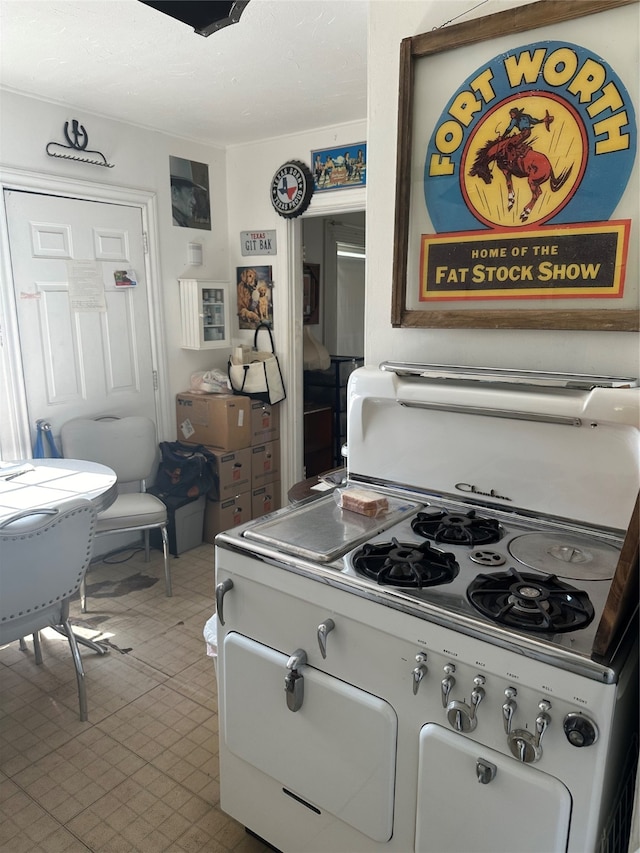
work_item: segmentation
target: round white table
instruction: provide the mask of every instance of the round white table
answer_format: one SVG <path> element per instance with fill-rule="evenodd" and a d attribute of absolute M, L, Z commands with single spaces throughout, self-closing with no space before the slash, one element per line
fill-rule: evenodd
<path fill-rule="evenodd" d="M 0 463 L 0 522 L 19 512 L 39 507 L 52 507 L 75 496 L 89 498 L 99 513 L 109 507 L 117 497 L 116 473 L 104 465 L 84 460 L 66 459 L 34 459 L 8 463 Z"/>
<path fill-rule="evenodd" d="M 54 507 L 71 498 L 82 497 L 89 499 L 99 513 L 109 507 L 117 497 L 117 478 L 115 472 L 106 466 L 89 461 L 70 459 L 35 459 L 0 463 L 0 522 L 26 510 L 45 507 Z M 108 651 L 107 647 L 98 642 L 76 635 L 77 641 L 102 655 Z"/>

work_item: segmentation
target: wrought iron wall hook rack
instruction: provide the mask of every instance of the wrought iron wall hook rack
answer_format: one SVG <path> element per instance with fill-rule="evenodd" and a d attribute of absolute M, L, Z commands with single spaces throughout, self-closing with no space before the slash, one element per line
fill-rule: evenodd
<path fill-rule="evenodd" d="M 109 163 L 103 153 L 97 150 L 87 149 L 88 141 L 88 134 L 85 128 L 74 118 L 70 124 L 67 120 L 64 126 L 64 134 L 67 144 L 50 141 L 45 148 L 48 156 L 78 161 L 109 168 L 113 168 L 115 164 Z M 96 155 L 93 158 L 87 155 Z M 78 153 L 65 153 L 72 151 Z"/>

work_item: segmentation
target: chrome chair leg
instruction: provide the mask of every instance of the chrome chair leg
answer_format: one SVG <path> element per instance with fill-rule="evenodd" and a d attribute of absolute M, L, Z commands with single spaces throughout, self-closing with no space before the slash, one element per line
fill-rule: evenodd
<path fill-rule="evenodd" d="M 101 655 L 105 655 L 109 652 L 109 648 L 98 641 L 89 639 L 75 634 L 74 635 L 76 642 L 89 648 Z M 61 626 L 53 626 L 56 631 L 66 636 L 66 632 Z"/>
<path fill-rule="evenodd" d="M 163 550 L 165 581 L 166 593 L 167 597 L 172 597 L 172 587 L 170 567 L 168 557 L 168 551 L 169 547 L 167 526 L 165 525 L 160 528 L 162 540 Z"/>
<path fill-rule="evenodd" d="M 146 529 L 144 532 L 144 539 L 145 557 L 145 561 L 148 562 L 150 561 L 150 530 Z"/>
<path fill-rule="evenodd" d="M 37 665 L 41 665 L 43 662 L 39 631 L 33 632 L 34 653 L 35 661 Z"/>
<path fill-rule="evenodd" d="M 81 612 L 86 614 L 86 575 L 82 578 L 80 586 L 79 592 L 81 607 Z"/>
<path fill-rule="evenodd" d="M 88 721 L 88 714 L 85 681 L 85 674 L 76 638 L 71 628 L 68 618 L 61 625 L 68 639 L 74 664 L 76 671 L 79 699 L 80 711 L 80 721 Z"/>
<path fill-rule="evenodd" d="M 41 665 L 43 661 L 41 649 L 39 632 L 34 632 L 32 636 L 34 645 L 34 655 L 36 664 Z M 28 647 L 23 636 L 19 640 L 19 649 L 22 651 L 28 651 Z"/>

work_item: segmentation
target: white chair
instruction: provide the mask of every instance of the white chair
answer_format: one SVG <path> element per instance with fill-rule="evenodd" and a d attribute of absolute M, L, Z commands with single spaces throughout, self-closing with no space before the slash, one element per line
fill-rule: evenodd
<path fill-rule="evenodd" d="M 0 523 L 0 646 L 20 639 L 33 633 L 36 664 L 42 664 L 39 630 L 52 626 L 67 636 L 76 671 L 81 721 L 87 721 L 87 706 L 84 671 L 77 643 L 69 622 L 69 600 L 80 586 L 90 562 L 96 526 L 96 511 L 89 500 L 74 498 L 58 506 L 31 509 L 17 513 Z"/>
<path fill-rule="evenodd" d="M 68 421 L 60 428 L 63 457 L 87 460 L 103 464 L 115 471 L 119 486 L 135 484 L 137 491 L 121 491 L 113 504 L 97 516 L 97 536 L 138 531 L 144 533 L 145 555 L 147 563 L 150 558 L 149 533 L 151 529 L 160 529 L 163 549 L 166 596 L 172 595 L 170 570 L 168 556 L 167 510 L 165 504 L 158 498 L 146 492 L 146 481 L 151 475 L 156 458 L 157 446 L 155 425 L 151 419 L 143 416 L 131 416 L 120 418 L 85 419 L 79 418 Z M 86 612 L 86 582 L 82 583 L 80 591 L 82 612 Z"/>

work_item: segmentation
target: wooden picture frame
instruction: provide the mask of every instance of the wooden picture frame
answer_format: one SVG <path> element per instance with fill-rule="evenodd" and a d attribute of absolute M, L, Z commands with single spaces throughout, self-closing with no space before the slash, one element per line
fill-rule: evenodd
<path fill-rule="evenodd" d="M 319 302 L 320 280 L 320 265 L 312 263 L 303 263 L 303 325 L 316 325 L 319 321 Z"/>
<path fill-rule="evenodd" d="M 404 39 L 401 43 L 397 151 L 396 196 L 391 320 L 393 327 L 505 329 L 554 329 L 639 331 L 638 211 L 637 114 L 638 0 L 540 0 L 534 3 Z M 593 164 L 607 161 L 587 153 L 593 127 L 574 131 L 584 136 L 584 152 L 573 168 L 571 196 L 544 219 L 540 208 L 527 214 L 522 201 L 509 216 L 520 212 L 520 223 L 490 222 L 472 206 L 484 185 L 470 167 L 474 153 L 480 152 L 482 121 L 503 139 L 514 106 L 528 107 L 527 96 L 556 99 L 551 109 L 539 113 L 528 144 L 549 144 L 545 135 L 556 113 L 558 119 L 553 134 L 565 127 L 564 114 L 585 109 L 578 100 L 586 98 L 586 61 L 581 54 L 597 56 L 619 84 L 616 67 L 624 68 L 621 89 L 625 96 L 629 153 L 614 151 L 628 169 L 617 199 L 608 200 L 611 206 L 603 215 L 594 202 L 590 220 L 577 206 L 582 194 L 587 200 L 611 193 L 614 180 L 604 180 Z M 471 272 L 463 273 L 462 256 L 472 257 L 480 240 L 486 254 L 526 252 L 554 240 L 563 259 L 573 252 L 575 263 L 545 267 L 552 284 L 501 283 L 494 288 L 468 283 Z M 484 87 L 493 83 L 487 70 L 512 54 L 535 56 L 547 46 L 549 58 L 576 56 L 576 75 L 565 83 L 573 86 L 574 105 L 551 90 L 522 86 L 507 95 L 496 88 L 493 106 Z M 457 155 L 457 204 L 444 191 L 433 209 L 452 217 L 462 212 L 463 227 L 435 227 L 428 203 L 432 163 L 437 163 L 436 176 L 444 182 L 450 169 L 452 188 Z M 586 258 L 600 240 L 608 261 L 596 270 L 604 279 L 596 286 L 586 278 L 593 272 Z M 539 276 L 538 268 L 504 260 L 501 276 Z M 433 288 L 438 276 L 444 279 L 456 271 L 467 280 L 439 293 Z M 441 160 L 433 160 L 434 140 L 445 150 L 455 144 L 457 131 L 468 136 L 454 155 L 437 153 Z M 459 258 L 450 269 L 446 260 L 434 268 L 431 257 L 449 257 Z M 577 282 L 560 284 L 556 274 L 571 275 L 576 270 Z M 492 194 L 503 180 L 494 164 L 494 175 Z M 555 78 L 563 77 L 563 64 L 554 64 Z M 597 112 L 596 93 L 592 90 L 590 107 Z M 501 202 L 506 212 L 507 187 L 505 183 Z M 525 181 L 521 182 L 521 198 L 528 198 Z M 597 179 L 602 192 L 591 187 Z M 566 173 L 556 166 L 558 178 Z M 580 245 L 586 253 L 581 264 Z"/>

